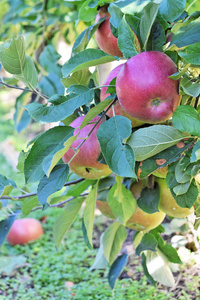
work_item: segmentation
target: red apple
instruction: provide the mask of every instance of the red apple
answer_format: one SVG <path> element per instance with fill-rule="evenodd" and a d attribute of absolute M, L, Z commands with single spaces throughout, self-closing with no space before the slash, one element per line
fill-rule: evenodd
<path fill-rule="evenodd" d="M 96 40 L 101 50 L 113 56 L 123 57 L 123 55 L 118 46 L 118 39 L 112 34 L 110 26 L 110 20 L 109 22 L 110 16 L 111 15 L 107 12 L 107 8 L 103 7 L 101 7 L 96 17 L 95 22 L 95 23 L 101 18 L 106 17 L 104 21 L 100 24 L 98 28 L 95 32 L 95 34 Z"/>
<path fill-rule="evenodd" d="M 73 142 L 70 149 L 66 152 L 62 158 L 64 162 L 69 164 L 71 171 L 75 173 L 81 177 L 89 179 L 97 179 L 102 178 L 111 174 L 112 172 L 107 165 L 103 164 L 98 161 L 101 151 L 100 145 L 97 138 L 96 134 L 99 127 L 102 122 L 105 121 L 105 118 L 99 122 L 92 133 L 89 137 L 83 144 L 80 148 L 78 153 L 74 156 L 75 152 L 73 149 L 77 148 L 83 140 L 82 138 L 86 138 L 96 122 L 100 119 L 99 115 L 92 119 L 90 123 L 81 129 L 79 135 L 79 128 L 84 119 L 84 116 L 81 116 L 76 119 L 70 124 L 71 127 L 76 128 L 74 132 L 74 136 L 78 134 L 78 138 L 78 139 Z"/>
<path fill-rule="evenodd" d="M 153 124 L 165 121 L 170 118 L 180 102 L 180 96 L 178 92 L 179 88 L 179 80 L 173 80 L 168 77 L 177 72 L 177 68 L 174 62 L 164 53 L 157 51 L 147 51 L 138 54 L 130 59 L 124 64 L 122 66 L 118 74 L 116 82 L 116 90 L 119 101 L 120 104 L 125 111 L 127 113 L 138 120 Z"/>
<path fill-rule="evenodd" d="M 141 125 L 145 123 L 140 121 L 139 121 L 133 118 L 124 111 L 119 103 L 119 101 L 116 101 L 114 105 L 114 110 L 115 115 L 120 115 L 126 117 L 131 120 L 132 126 L 132 127 L 136 127 Z M 112 80 L 117 76 L 122 66 L 123 65 L 118 65 L 120 66 L 115 67 L 108 75 L 104 83 L 103 82 L 103 86 L 105 86 L 109 85 Z M 106 97 L 107 97 L 111 94 L 107 93 L 106 92 L 106 91 L 108 87 L 103 87 L 101 90 L 100 98 L 102 102 Z M 110 108 L 107 113 L 107 114 L 109 117 L 113 117 L 113 109 L 111 108 Z"/>
<path fill-rule="evenodd" d="M 43 233 L 43 229 L 40 223 L 40 222 L 35 219 L 31 218 L 25 218 L 23 219 L 19 219 L 15 220 L 8 234 L 7 238 L 8 242 L 12 245 L 14 245 L 21 244 L 19 245 L 25 244 L 31 241 L 38 239 Z"/>

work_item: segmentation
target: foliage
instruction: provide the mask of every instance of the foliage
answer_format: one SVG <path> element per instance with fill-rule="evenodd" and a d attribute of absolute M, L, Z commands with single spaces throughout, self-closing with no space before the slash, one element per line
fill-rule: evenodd
<path fill-rule="evenodd" d="M 95 267 L 101 267 L 102 262 L 106 260 L 110 267 L 109 278 L 110 287 L 114 288 L 117 277 L 125 267 L 126 256 L 118 256 L 127 234 L 125 224 L 136 207 L 136 197 L 129 196 L 131 183 L 140 179 L 148 178 L 148 188 L 153 189 L 152 173 L 160 168 L 168 166 L 166 181 L 174 198 L 179 206 L 191 208 L 194 204 L 199 212 L 199 186 L 196 177 L 200 169 L 200 108 L 199 57 L 200 3 L 182 0 L 176 1 L 167 0 L 157 1 L 82 1 L 38 1 L 35 5 L 30 1 L 20 1 L 4 1 L 2 5 L 2 41 L 0 45 L 0 60 L 2 67 L 1 88 L 15 88 L 22 91 L 16 99 L 14 119 L 18 133 L 25 129 L 31 122 L 49 125 L 54 128 L 44 129 L 23 148 L 19 156 L 18 169 L 21 175 L 25 177 L 26 184 L 33 183 L 36 187 L 35 192 L 22 194 L 19 186 L 4 174 L 0 175 L 0 207 L 5 213 L 0 222 L 0 233 L 5 239 L 9 229 L 5 230 L 5 224 L 11 224 L 15 215 L 27 215 L 33 210 L 59 206 L 64 208 L 53 227 L 53 234 L 56 247 L 60 246 L 63 237 L 73 223 L 84 201 L 85 205 L 82 223 L 83 235 L 87 245 L 92 248 L 95 201 L 100 191 L 110 192 L 105 194 L 117 219 L 106 230 L 101 240 L 101 245 Z M 90 181 L 81 178 L 69 171 L 69 166 L 63 165 L 62 156 L 79 137 L 74 134 L 74 129 L 68 125 L 81 114 L 87 115 L 81 128 L 87 125 L 97 114 L 103 118 L 107 111 L 118 100 L 114 89 L 109 89 L 111 96 L 105 106 L 100 103 L 100 91 L 98 67 L 103 64 L 120 60 L 120 57 L 112 56 L 99 49 L 93 37 L 94 32 L 99 28 L 94 23 L 98 8 L 104 5 L 108 6 L 112 33 L 118 38 L 118 46 L 126 59 L 136 55 L 140 49 L 136 44 L 140 44 L 141 52 L 153 50 L 163 52 L 173 59 L 177 65 L 178 72 L 170 76 L 171 80 L 180 80 L 179 93 L 182 99 L 171 119 L 161 124 L 145 124 L 140 128 L 132 128 L 130 120 L 122 116 L 113 116 L 100 125 L 97 136 L 101 149 L 100 162 L 109 166 L 114 179 L 110 183 L 110 178 Z M 163 230 L 159 227 L 148 234 L 143 230 L 137 242 L 136 252 L 142 255 L 144 268 L 149 279 L 158 280 L 164 269 L 168 275 L 166 281 L 162 278 L 162 283 L 173 286 L 173 278 L 169 262 L 180 263 L 179 258 L 172 246 L 165 244 L 160 234 Z M 64 41 L 70 54 L 63 63 L 58 52 L 58 44 Z M 161 259 L 164 266 L 156 273 L 149 266 L 154 259 Z M 158 196 L 150 200 L 152 206 L 158 207 Z M 75 149 L 75 156 L 88 137 L 84 137 L 82 143 Z M 9 207 L 3 203 L 9 199 Z M 104 180 L 103 188 L 99 187 Z"/>

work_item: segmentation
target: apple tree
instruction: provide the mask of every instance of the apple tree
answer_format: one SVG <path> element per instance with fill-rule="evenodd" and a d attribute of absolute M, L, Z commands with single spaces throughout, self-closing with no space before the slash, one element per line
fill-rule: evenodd
<path fill-rule="evenodd" d="M 48 125 L 33 139 L 27 142 L 27 149 L 22 149 L 19 155 L 18 170 L 24 177 L 27 187 L 33 183 L 36 188 L 34 193 L 22 193 L 21 188 L 4 174 L 0 174 L 0 206 L 5 211 L 8 203 L 13 209 L 2 217 L 0 223 L 0 245 L 4 241 L 15 219 L 27 216 L 34 210 L 61 207 L 61 212 L 52 229 L 56 247 L 59 248 L 60 243 L 82 208 L 82 226 L 84 239 L 89 248 L 93 249 L 93 229 L 96 207 L 113 221 L 101 236 L 99 249 L 91 270 L 97 268 L 109 268 L 108 279 L 112 289 L 128 260 L 128 254 L 120 251 L 127 237 L 127 228 L 135 229 L 134 245 L 136 254 L 141 257 L 145 273 L 153 284 L 157 281 L 169 286 L 175 284 L 170 265 L 182 263 L 176 249 L 164 241 L 162 235 L 165 230 L 162 223 L 166 215 L 175 218 L 185 218 L 193 214 L 194 229 L 199 227 L 200 141 L 200 7 L 199 1 L 185 0 L 146 0 L 90 1 L 92 0 L 40 1 L 33 7 L 31 2 L 21 0 L 2 7 L 2 41 L 0 47 L 0 60 L 2 68 L 1 88 L 13 88 L 20 89 L 21 93 L 16 99 L 14 119 L 18 133 L 34 122 Z M 72 44 L 68 58 L 61 62 L 62 57 L 57 53 L 57 45 L 61 39 L 66 44 Z M 107 73 L 101 73 L 101 67 L 109 67 L 113 64 Z M 163 262 L 156 268 L 152 267 L 156 259 Z"/>

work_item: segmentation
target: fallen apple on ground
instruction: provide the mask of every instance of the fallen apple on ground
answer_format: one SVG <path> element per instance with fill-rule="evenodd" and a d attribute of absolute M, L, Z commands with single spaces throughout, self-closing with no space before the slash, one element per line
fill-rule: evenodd
<path fill-rule="evenodd" d="M 38 220 L 31 218 L 26 218 L 22 219 L 19 219 L 15 220 L 8 234 L 7 238 L 8 242 L 12 245 L 15 245 L 20 244 L 20 245 L 28 243 L 28 242 L 33 241 L 39 239 L 42 234 L 43 234 L 43 230 L 42 226 Z"/>

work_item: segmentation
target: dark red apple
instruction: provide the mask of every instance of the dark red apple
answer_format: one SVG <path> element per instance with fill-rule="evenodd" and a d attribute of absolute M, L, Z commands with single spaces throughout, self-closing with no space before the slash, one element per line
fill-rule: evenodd
<path fill-rule="evenodd" d="M 148 123 L 154 124 L 168 120 L 170 118 L 180 102 L 179 87 L 179 80 L 173 80 L 168 77 L 177 72 L 177 68 L 174 62 L 164 53 L 157 51 L 147 51 L 138 54 L 130 59 L 124 64 L 122 66 L 118 74 L 116 82 L 116 89 L 119 102 L 125 112 L 138 120 Z"/>
<path fill-rule="evenodd" d="M 117 77 L 118 74 L 122 66 L 123 65 L 118 65 L 120 66 L 115 67 L 108 75 L 103 85 L 104 86 L 101 90 L 100 98 L 101 100 L 102 101 L 111 94 L 107 93 L 106 94 L 107 87 L 114 78 Z M 119 101 L 116 101 L 114 105 L 114 111 L 115 115 L 120 115 L 126 117 L 131 120 L 132 126 L 132 127 L 136 127 L 141 125 L 145 123 L 140 121 L 139 121 L 133 118 L 124 111 L 119 103 Z M 107 114 L 109 117 L 113 117 L 113 108 L 110 108 L 107 113 Z"/>
<path fill-rule="evenodd" d="M 95 23 L 101 18 L 105 17 L 105 19 L 99 26 L 95 33 L 96 40 L 98 44 L 100 49 L 109 54 L 113 56 L 123 57 L 123 55 L 118 46 L 118 39 L 112 34 L 110 26 L 110 20 L 109 22 L 110 16 L 111 15 L 107 12 L 107 8 L 103 7 L 101 7 L 96 17 L 95 22 Z"/>
<path fill-rule="evenodd" d="M 31 218 L 26 218 L 22 219 L 19 219 L 15 220 L 8 234 L 7 238 L 8 242 L 12 245 L 17 245 L 17 244 L 21 245 L 37 239 L 43 234 L 43 229 L 39 221 L 35 219 Z"/>
<path fill-rule="evenodd" d="M 82 123 L 84 119 L 84 116 L 81 116 L 76 119 L 70 124 L 71 127 L 76 128 L 74 132 L 74 136 L 78 134 L 78 135 L 78 139 L 73 142 L 70 149 L 66 152 L 62 158 L 64 162 L 69 164 L 71 171 L 75 173 L 81 177 L 89 179 L 97 179 L 102 178 L 111 174 L 112 172 L 107 165 L 103 164 L 98 161 L 101 151 L 100 145 L 97 138 L 96 134 L 99 127 L 102 122 L 105 121 L 105 118 L 99 122 L 92 133 L 89 137 L 83 144 L 80 148 L 78 153 L 74 156 L 75 152 L 73 149 L 77 148 L 83 140 L 83 138 L 86 138 L 93 127 L 100 117 L 98 116 L 92 119 L 90 123 L 81 129 L 79 135 L 79 128 Z"/>

